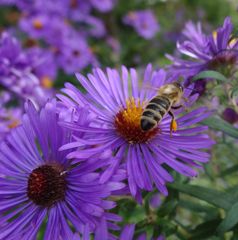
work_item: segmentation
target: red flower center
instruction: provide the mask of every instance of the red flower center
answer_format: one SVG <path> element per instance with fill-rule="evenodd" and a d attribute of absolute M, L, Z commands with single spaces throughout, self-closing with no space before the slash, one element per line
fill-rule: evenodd
<path fill-rule="evenodd" d="M 115 123 L 116 130 L 119 135 L 125 139 L 128 143 L 132 144 L 145 143 L 147 142 L 155 136 L 160 130 L 159 128 L 155 128 L 150 131 L 146 132 L 141 129 L 140 122 L 141 116 L 143 112 L 143 103 L 141 104 L 138 100 L 136 104 L 136 102 L 134 98 L 132 98 L 126 101 L 126 108 L 121 109 L 116 115 L 114 125 Z"/>
<path fill-rule="evenodd" d="M 63 173 L 62 169 L 59 168 L 61 167 L 50 165 L 43 165 L 33 170 L 29 177 L 28 182 L 27 194 L 29 198 L 30 199 L 37 205 L 43 206 L 45 207 L 49 207 L 56 202 L 64 199 L 65 195 L 66 185 L 65 175 Z"/>

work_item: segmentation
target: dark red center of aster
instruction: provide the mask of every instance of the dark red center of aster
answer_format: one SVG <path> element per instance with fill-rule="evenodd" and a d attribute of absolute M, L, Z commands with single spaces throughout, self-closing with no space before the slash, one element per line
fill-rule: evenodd
<path fill-rule="evenodd" d="M 73 55 L 76 57 L 80 56 L 80 51 L 76 50 L 73 50 Z"/>
<path fill-rule="evenodd" d="M 114 122 L 117 133 L 126 140 L 129 144 L 145 143 L 149 141 L 151 139 L 160 131 L 159 128 L 155 128 L 151 130 L 146 132 L 141 129 L 140 122 L 141 116 L 143 112 L 143 108 L 141 103 L 138 100 L 136 105 L 134 98 L 132 98 L 128 100 L 126 104 L 126 108 L 121 109 L 116 115 L 115 118 L 115 122 Z"/>
<path fill-rule="evenodd" d="M 59 166 L 49 165 L 43 165 L 33 170 L 29 177 L 28 181 L 27 194 L 30 200 L 31 200 L 37 205 L 43 206 L 45 207 L 49 207 L 56 202 L 64 199 L 65 196 L 66 186 L 65 174 Z"/>
<path fill-rule="evenodd" d="M 208 68 L 221 72 L 222 74 L 226 76 L 230 76 L 234 74 L 237 70 L 238 56 L 238 51 L 234 49 L 228 49 L 218 53 L 208 64 Z"/>
<path fill-rule="evenodd" d="M 73 8 L 73 9 L 78 7 L 78 1 L 76 0 L 70 0 L 70 7 Z"/>

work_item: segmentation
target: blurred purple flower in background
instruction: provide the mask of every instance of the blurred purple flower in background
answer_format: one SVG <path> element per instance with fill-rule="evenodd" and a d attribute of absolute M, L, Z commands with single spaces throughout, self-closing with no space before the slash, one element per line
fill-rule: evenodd
<path fill-rule="evenodd" d="M 43 12 L 40 6 L 42 6 L 42 1 L 39 1 L 39 3 L 35 5 L 33 4 L 31 9 L 28 9 L 25 15 L 24 14 L 19 23 L 20 28 L 29 35 L 30 38 L 37 39 L 44 42 L 44 49 L 54 53 L 54 60 L 57 65 L 56 67 L 64 70 L 67 74 L 71 74 L 77 71 L 79 71 L 91 64 L 93 65 L 97 65 L 97 61 L 88 43 L 88 37 L 103 37 L 106 32 L 103 22 L 100 19 L 90 15 L 90 7 L 82 3 L 82 1 L 75 1 L 70 4 L 66 1 L 60 2 L 61 6 L 56 9 L 53 8 L 54 3 L 50 1 L 45 7 Z M 77 28 L 74 27 L 70 19 L 78 23 Z M 84 7 L 83 11 L 81 11 L 81 7 Z M 69 19 L 64 18 L 69 16 Z"/>
<path fill-rule="evenodd" d="M 159 29 L 159 25 L 155 16 L 151 10 L 142 10 L 138 11 L 134 11 L 130 12 L 123 18 L 123 22 L 126 24 L 131 26 L 134 27 L 135 31 L 142 37 L 146 39 L 150 39 L 152 38 L 158 33 Z"/>
<path fill-rule="evenodd" d="M 70 138 L 70 133 L 58 125 L 58 115 L 56 112 L 55 101 L 49 103 L 38 113 L 30 102 L 27 106 L 27 113 L 23 118 L 23 122 L 21 126 L 16 128 L 7 136 L 6 141 L 1 143 L 0 148 L 0 188 L 1 186 L 0 199 L 1 206 L 0 213 L 1 228 L 0 239 L 20 239 L 35 239 L 45 219 L 48 218 L 46 226 L 44 239 L 73 239 L 74 232 L 78 233 L 83 235 L 83 239 L 89 239 L 89 234 L 95 232 L 96 236 L 95 239 L 110 239 L 107 232 L 107 228 L 117 229 L 117 226 L 112 223 L 107 226 L 107 220 L 114 221 L 120 221 L 119 216 L 111 213 L 106 213 L 105 210 L 113 208 L 115 203 L 104 198 L 110 196 L 112 191 L 119 190 L 125 186 L 115 179 L 120 179 L 120 175 L 115 176 L 113 181 L 102 184 L 99 183 L 99 173 L 96 173 L 97 166 L 90 164 L 84 164 L 76 165 L 65 158 L 69 151 L 59 152 L 58 150 L 60 146 L 69 142 Z"/>
<path fill-rule="evenodd" d="M 74 72 L 82 70 L 82 69 L 90 64 L 94 63 L 96 60 L 92 52 L 87 43 L 87 41 L 78 34 L 75 33 L 70 35 L 63 39 L 62 43 L 60 47 L 56 53 L 55 57 L 59 67 L 61 67 L 65 72 L 69 74 L 73 74 Z"/>
<path fill-rule="evenodd" d="M 48 51 L 45 49 L 35 46 L 36 47 L 32 47 L 25 50 L 27 57 L 28 60 L 31 64 L 32 68 L 32 72 L 40 79 L 41 85 L 45 88 L 51 88 L 56 78 L 57 74 L 57 65 L 56 65 L 54 56 L 52 52 L 53 51 Z"/>
<path fill-rule="evenodd" d="M 104 172 L 101 178 L 101 182 L 107 181 L 121 165 L 125 165 L 128 176 L 128 182 L 131 194 L 139 201 L 141 201 L 141 197 L 140 193 L 142 189 L 152 191 L 154 182 L 160 192 L 167 196 L 166 183 L 173 181 L 173 177 L 165 170 L 164 165 L 167 165 L 176 171 L 186 176 L 193 177 L 197 175 L 196 171 L 192 167 L 202 168 L 200 164 L 209 161 L 209 154 L 200 150 L 204 148 L 208 148 L 214 143 L 207 135 L 202 132 L 208 128 L 203 126 L 195 127 L 190 127 L 205 118 L 210 114 L 206 112 L 206 108 L 200 108 L 192 111 L 177 119 L 179 130 L 170 138 L 170 124 L 171 120 L 169 116 L 165 116 L 158 127 L 148 132 L 142 132 L 140 125 L 140 118 L 146 103 L 157 94 L 156 90 L 146 88 L 146 86 L 159 87 L 167 83 L 166 74 L 164 70 L 152 71 L 152 66 L 148 64 L 141 87 L 139 87 L 139 77 L 134 69 L 128 70 L 123 66 L 120 74 L 116 69 L 107 69 L 106 74 L 100 69 L 95 69 L 92 74 L 88 74 L 88 79 L 77 73 L 78 80 L 87 91 L 88 95 L 82 94 L 79 89 L 68 83 L 65 86 L 62 92 L 68 96 L 62 95 L 58 96 L 61 101 L 67 105 L 77 106 L 88 106 L 88 109 L 97 116 L 97 124 L 86 126 L 82 126 L 76 122 L 69 123 L 62 122 L 63 125 L 75 131 L 75 133 L 80 132 L 95 134 L 93 138 L 89 136 L 83 141 L 75 139 L 75 143 L 67 144 L 63 149 L 67 149 L 79 145 L 79 149 L 70 153 L 68 158 L 77 158 L 80 156 L 87 156 L 110 149 L 115 153 L 115 159 L 112 159 L 111 164 Z M 185 90 L 185 96 L 188 97 L 191 92 L 190 90 Z M 196 98 L 195 94 L 189 101 L 192 103 Z"/>

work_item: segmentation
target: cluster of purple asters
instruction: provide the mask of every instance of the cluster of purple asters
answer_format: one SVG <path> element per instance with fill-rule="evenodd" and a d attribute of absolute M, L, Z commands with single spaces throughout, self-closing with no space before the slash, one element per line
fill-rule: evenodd
<path fill-rule="evenodd" d="M 72 74 L 76 71 L 79 71 L 91 64 L 92 65 L 97 65 L 98 63 L 92 49 L 87 42 L 90 37 L 98 38 L 105 37 L 106 31 L 103 21 L 100 18 L 93 16 L 92 11 L 95 9 L 104 13 L 110 11 L 115 6 L 116 2 L 115 0 L 108 0 L 98 1 L 92 0 L 88 1 L 76 0 L 65 1 L 60 0 L 54 1 L 42 1 L 44 0 L 28 1 L 21 0 L 19 1 L 5 1 L 1 4 L 15 5 L 19 9 L 20 13 L 18 24 L 19 29 L 25 33 L 25 42 L 26 46 L 35 48 L 36 46 L 42 53 L 47 52 L 48 56 L 53 59 L 54 64 L 53 68 L 62 69 L 68 74 Z"/>
<path fill-rule="evenodd" d="M 35 102 L 44 104 L 46 97 L 46 89 L 49 89 L 52 85 L 49 79 L 48 75 L 54 75 L 55 77 L 56 72 L 50 66 L 51 60 L 47 53 L 43 54 L 41 51 L 40 55 L 36 48 L 35 51 L 25 51 L 22 47 L 19 41 L 8 33 L 7 32 L 3 32 L 0 38 L 0 72 L 1 76 L 0 83 L 1 87 L 10 92 L 11 92 L 19 97 L 19 99 L 30 99 Z M 51 95 L 49 91 L 49 96 Z"/>
<path fill-rule="evenodd" d="M 23 49 L 19 41 L 7 32 L 3 32 L 0 37 L 0 74 L 1 76 L 0 81 L 1 95 L 0 104 L 1 108 L 0 119 L 0 139 L 4 138 L 5 134 L 11 129 L 18 125 L 21 121 L 22 107 L 26 99 L 29 99 L 38 106 L 46 104 L 47 99 L 53 96 L 52 81 L 55 77 L 56 73 L 56 69 L 52 67 L 53 63 L 53 59 L 51 59 L 47 52 L 44 52 L 36 48 L 34 49 Z M 12 106 L 11 102 L 17 102 Z"/>
<path fill-rule="evenodd" d="M 43 53 L 47 52 L 48 56 L 54 60 L 54 68 L 61 69 L 68 74 L 72 74 L 83 69 L 88 66 L 99 66 L 94 47 L 89 44 L 91 39 L 97 40 L 100 38 L 104 38 L 108 41 L 113 38 L 107 30 L 106 25 L 103 20 L 95 15 L 94 12 L 96 10 L 103 13 L 107 13 L 115 7 L 117 0 L 105 0 L 101 1 L 93 0 L 86 1 L 82 0 L 50 0 L 46 2 L 42 0 L 28 1 L 23 0 L 17 1 L 3 1 L 0 4 L 13 5 L 17 7 L 20 12 L 18 22 L 18 26 L 21 31 L 25 33 L 25 42 L 26 46 L 40 49 Z M 141 10 L 128 13 L 122 20 L 126 24 L 130 25 L 135 28 L 136 32 L 145 39 L 152 39 L 159 30 L 159 25 L 155 16 L 151 10 Z"/>
<path fill-rule="evenodd" d="M 162 194 L 167 195 L 166 183 L 174 181 L 171 173 L 166 166 L 188 177 L 195 177 L 197 173 L 194 168 L 202 168 L 202 163 L 209 161 L 209 154 L 203 151 L 211 146 L 214 142 L 205 134 L 206 126 L 193 126 L 209 115 L 204 107 L 193 110 L 185 115 L 182 110 L 176 110 L 175 114 L 179 129 L 170 137 L 170 116 L 165 116 L 160 124 L 149 132 L 143 132 L 140 127 L 140 118 L 146 104 L 156 93 L 156 89 L 167 83 L 171 82 L 163 69 L 153 71 L 152 66 L 148 64 L 143 77 L 137 74 L 136 70 L 122 67 L 120 72 L 114 69 L 107 69 L 105 73 L 100 69 L 96 69 L 86 78 L 80 74 L 76 74 L 79 81 L 87 91 L 86 95 L 70 83 L 66 83 L 65 87 L 58 96 L 59 101 L 53 100 L 49 101 L 37 111 L 30 101 L 25 104 L 26 113 L 22 119 L 22 124 L 13 130 L 0 145 L 0 198 L 1 206 L 0 211 L 1 239 L 36 239 L 41 227 L 46 224 L 44 239 L 90 239 L 91 234 L 97 239 L 118 239 L 111 233 L 119 229 L 116 223 L 122 220 L 119 216 L 108 211 L 116 205 L 110 198 L 114 196 L 130 195 L 141 203 L 142 199 L 141 190 L 152 191 L 156 187 Z M 120 235 L 119 239 L 133 239 L 134 225 L 127 225 Z M 196 95 L 190 96 L 192 90 L 185 90 L 184 96 L 188 98 L 191 105 L 197 99 Z M 138 239 L 146 239 L 146 234 L 142 233 Z M 160 235 L 158 239 L 164 239 Z M 147 89 L 148 85 L 153 87 Z"/>

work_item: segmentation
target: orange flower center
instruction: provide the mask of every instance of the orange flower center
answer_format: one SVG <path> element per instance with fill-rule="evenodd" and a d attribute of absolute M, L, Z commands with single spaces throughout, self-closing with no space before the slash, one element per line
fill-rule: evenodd
<path fill-rule="evenodd" d="M 52 88 L 53 84 L 52 80 L 48 77 L 46 76 L 44 76 L 41 80 L 41 85 L 45 88 L 49 89 Z"/>
<path fill-rule="evenodd" d="M 8 124 L 8 128 L 11 129 L 16 128 L 20 123 L 20 121 L 16 119 L 12 119 L 11 123 Z"/>
<path fill-rule="evenodd" d="M 119 135 L 124 138 L 127 142 L 131 144 L 140 143 L 145 143 L 147 142 L 155 136 L 160 130 L 159 128 L 155 128 L 151 130 L 146 132 L 142 130 L 140 124 L 141 116 L 143 112 L 143 103 L 141 104 L 139 100 L 137 101 L 136 102 L 134 98 L 132 98 L 126 101 L 126 108 L 121 109 L 116 115 L 114 125 L 115 123 L 116 130 Z"/>
<path fill-rule="evenodd" d="M 41 30 L 43 28 L 43 24 L 39 19 L 35 19 L 33 22 L 33 27 L 38 30 Z"/>

